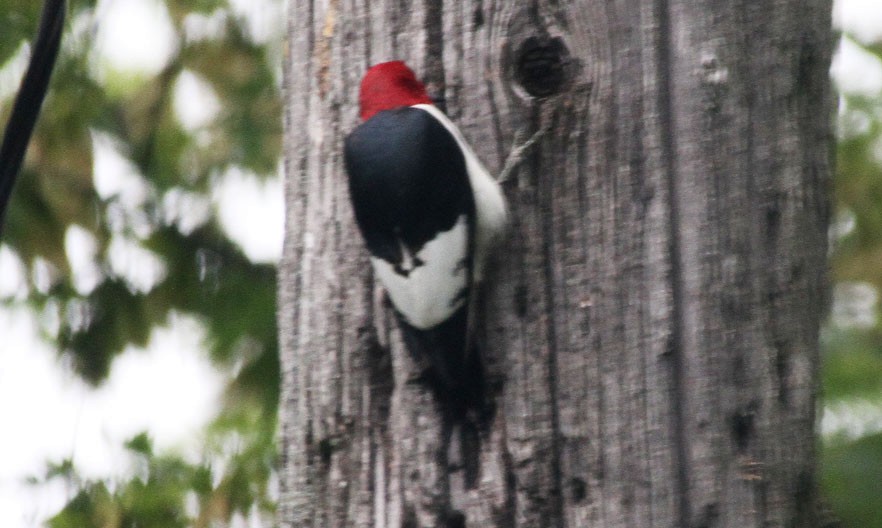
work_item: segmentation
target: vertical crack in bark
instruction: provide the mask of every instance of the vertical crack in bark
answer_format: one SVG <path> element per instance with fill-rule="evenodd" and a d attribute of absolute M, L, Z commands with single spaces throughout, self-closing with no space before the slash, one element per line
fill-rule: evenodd
<path fill-rule="evenodd" d="M 501 173 L 505 163 L 505 152 L 503 146 L 504 136 L 501 123 L 499 106 L 496 100 L 496 90 L 494 90 L 493 82 L 489 76 L 484 80 L 488 97 L 488 104 L 490 111 L 490 118 L 495 139 L 494 143 L 496 147 L 496 151 L 498 171 L 494 176 L 498 178 L 499 174 Z M 486 68 L 487 71 L 493 71 L 488 61 Z"/>
<path fill-rule="evenodd" d="M 493 509 L 493 515 L 495 523 L 495 528 L 504 528 L 516 526 L 515 521 L 515 513 L 517 510 L 517 494 L 516 490 L 517 482 L 512 455 L 508 447 L 509 443 L 506 432 L 506 425 L 503 416 L 500 427 L 501 433 L 501 437 L 497 447 L 499 451 L 503 470 L 504 498 L 501 509 Z"/>
<path fill-rule="evenodd" d="M 673 355 L 674 423 L 676 450 L 676 493 L 679 498 L 679 526 L 688 527 L 691 511 L 689 488 L 688 453 L 686 423 L 685 362 L 684 339 L 683 335 L 685 324 L 684 306 L 685 300 L 685 281 L 683 270 L 681 240 L 681 223 L 676 170 L 677 166 L 676 147 L 674 137 L 674 106 L 673 75 L 674 59 L 670 0 L 656 0 L 655 15 L 658 19 L 657 48 L 659 52 L 657 70 L 659 119 L 662 151 L 662 167 L 666 174 L 669 210 L 669 245 L 672 295 L 670 348 Z"/>
<path fill-rule="evenodd" d="M 285 149 L 298 155 L 285 157 L 285 199 L 290 209 L 286 216 L 286 229 L 283 258 L 280 264 L 278 277 L 280 304 L 278 315 L 281 348 L 282 390 L 280 398 L 280 449 L 285 460 L 280 473 L 280 519 L 284 519 L 282 526 L 305 525 L 311 513 L 312 482 L 309 477 L 309 458 L 301 449 L 298 453 L 293 446 L 303 441 L 299 436 L 308 420 L 300 411 L 307 406 L 302 402 L 307 396 L 299 386 L 303 374 L 298 357 L 302 336 L 299 330 L 300 320 L 303 315 L 301 296 L 304 289 L 304 278 L 301 266 L 304 253 L 303 230 L 306 223 L 306 211 L 309 206 L 308 179 L 309 162 L 304 145 L 305 140 L 302 134 L 295 133 L 302 121 L 307 121 L 309 110 L 303 99 L 293 99 L 292 95 L 301 84 L 305 94 L 312 71 L 312 62 L 303 58 L 311 56 L 314 46 L 312 32 L 302 30 L 314 17 L 312 2 L 306 5 L 307 16 L 302 19 L 288 18 L 287 59 L 283 61 L 284 97 L 287 102 L 283 118 Z M 307 51 L 295 52 L 294 34 L 300 36 L 297 40 L 305 40 Z M 299 58 L 302 62 L 303 71 L 297 71 L 294 65 Z"/>
<path fill-rule="evenodd" d="M 318 66 L 317 70 L 319 95 L 323 100 L 330 89 L 331 83 L 330 73 L 332 58 L 332 49 L 334 38 L 337 19 L 337 15 L 339 0 L 331 0 L 325 13 L 325 17 L 314 60 Z"/>
<path fill-rule="evenodd" d="M 371 7 L 372 2 L 365 2 L 360 6 L 364 9 L 363 18 L 366 21 L 364 25 L 364 30 L 362 34 L 364 47 L 364 59 L 366 59 L 363 64 L 365 71 L 373 64 L 372 43 L 374 36 L 372 30 L 372 22 L 374 18 Z"/>
<path fill-rule="evenodd" d="M 553 485 L 551 501 L 554 518 L 549 525 L 564 528 L 564 509 L 560 446 L 559 392 L 556 378 L 559 347 L 557 341 L 556 320 L 553 314 L 558 314 L 555 292 L 555 280 L 554 265 L 557 260 L 554 251 L 554 213 L 548 215 L 548 211 L 555 211 L 552 186 L 558 183 L 551 179 L 543 179 L 536 183 L 546 196 L 540 196 L 540 203 L 548 204 L 548 210 L 541 215 L 544 279 L 546 302 L 552 313 L 546 314 L 548 359 L 547 365 L 548 371 L 547 381 L 550 394 L 549 410 L 552 431 L 550 444 Z M 535 163 L 534 174 L 540 174 L 539 156 L 534 156 Z M 540 126 L 538 112 L 534 112 L 533 119 L 536 123 L 536 128 Z"/>
<path fill-rule="evenodd" d="M 426 55 L 424 59 L 424 78 L 430 94 L 444 98 L 446 85 L 443 52 L 444 48 L 443 3 L 436 0 L 425 0 L 424 6 L 425 12 L 425 19 L 424 23 Z"/>

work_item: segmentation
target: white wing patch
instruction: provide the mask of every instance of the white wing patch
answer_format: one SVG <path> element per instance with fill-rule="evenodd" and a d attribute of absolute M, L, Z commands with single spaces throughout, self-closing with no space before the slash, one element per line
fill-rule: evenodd
<path fill-rule="evenodd" d="M 473 261 L 473 281 L 478 282 L 482 281 L 485 265 L 490 253 L 503 237 L 507 226 L 507 208 L 502 190 L 499 184 L 490 174 L 477 157 L 456 126 L 446 115 L 433 105 L 427 104 L 412 105 L 427 112 L 440 122 L 453 136 L 462 150 L 466 163 L 467 170 L 474 197 L 476 210 L 475 253 Z"/>
<path fill-rule="evenodd" d="M 387 261 L 376 258 L 370 258 L 376 274 L 388 292 L 393 304 L 412 326 L 422 330 L 436 326 L 448 318 L 467 301 L 467 297 L 461 294 L 467 286 L 468 230 L 466 215 L 461 215 L 451 229 L 440 233 L 426 244 L 414 255 L 404 248 L 403 261 L 398 271 Z M 407 273 L 400 273 L 402 269 Z"/>

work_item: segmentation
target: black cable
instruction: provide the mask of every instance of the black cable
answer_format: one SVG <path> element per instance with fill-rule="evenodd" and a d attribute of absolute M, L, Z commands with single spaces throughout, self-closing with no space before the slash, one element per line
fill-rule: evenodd
<path fill-rule="evenodd" d="M 45 0 L 39 30 L 28 67 L 19 89 L 0 147 L 0 233 L 2 226 L 10 196 L 45 96 L 51 75 L 59 50 L 65 15 L 65 0 Z"/>

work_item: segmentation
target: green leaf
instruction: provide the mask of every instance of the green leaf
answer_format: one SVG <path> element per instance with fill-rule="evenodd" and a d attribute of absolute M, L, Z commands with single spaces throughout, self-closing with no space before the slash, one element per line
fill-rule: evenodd
<path fill-rule="evenodd" d="M 882 392 L 882 335 L 875 331 L 847 330 L 837 330 L 833 329 L 825 334 L 825 348 L 822 375 L 825 401 L 829 402 L 839 400 L 877 398 Z"/>
<path fill-rule="evenodd" d="M 844 527 L 882 528 L 882 504 L 879 500 L 879 477 L 882 473 L 882 434 L 876 434 L 853 442 L 826 449 L 822 458 L 822 481 L 825 493 L 836 514 L 842 521 Z"/>
<path fill-rule="evenodd" d="M 135 453 L 149 457 L 153 455 L 153 447 L 152 442 L 147 432 L 142 432 L 125 443 L 126 448 Z"/>

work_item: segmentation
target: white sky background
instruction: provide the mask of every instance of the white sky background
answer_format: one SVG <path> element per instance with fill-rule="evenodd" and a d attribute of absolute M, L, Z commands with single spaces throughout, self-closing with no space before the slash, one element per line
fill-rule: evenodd
<path fill-rule="evenodd" d="M 200 430 L 216 411 L 224 380 L 209 364 L 200 344 L 205 333 L 196 321 L 181 315 L 173 316 L 168 327 L 154 330 L 147 350 L 128 350 L 114 362 L 109 380 L 98 390 L 89 389 L 57 361 L 54 348 L 39 339 L 40 318 L 24 306 L 0 307 L 0 419 L 4 429 L 0 437 L 0 528 L 31 528 L 59 509 L 69 497 L 63 488 L 33 488 L 23 484 L 25 477 L 43 472 L 46 461 L 71 457 L 84 476 L 97 478 L 126 474 L 128 457 L 121 448 L 123 441 L 145 429 L 155 438 L 157 448 L 198 452 Z M 280 254 L 283 223 L 282 186 L 279 178 L 263 184 L 242 170 L 231 170 L 218 184 L 210 205 L 185 195 L 173 195 L 191 215 L 178 221 L 198 223 L 214 208 L 224 228 L 253 261 L 276 262 Z M 97 10 L 98 54 L 115 69 L 157 72 L 174 52 L 173 34 L 163 7 L 155 0 L 102 0 Z M 125 191 L 124 201 L 136 207 L 144 198 L 140 178 L 107 138 L 96 136 L 95 181 L 100 195 Z M 847 40 L 840 45 L 832 70 L 841 90 L 877 96 L 882 90 L 882 63 Z M 834 21 L 860 41 L 882 40 L 882 8 L 878 0 L 837 0 L 834 9 Z M 176 88 L 176 109 L 184 125 L 194 130 L 211 118 L 218 106 L 209 90 L 195 75 L 184 75 Z M 279 3 L 268 0 L 231 0 L 236 13 L 247 18 L 252 35 L 260 41 L 275 37 L 280 21 Z M 160 264 L 141 266 L 143 259 L 128 240 L 114 241 L 113 268 L 125 270 L 131 281 L 147 288 L 164 273 Z M 75 229 L 68 236 L 67 251 L 77 274 L 76 287 L 85 291 L 92 288 L 88 266 L 92 242 Z M 22 263 L 6 248 L 0 245 L 0 297 L 22 297 Z M 824 431 L 846 428 L 856 434 L 882 429 L 882 408 L 877 405 L 864 420 L 846 420 L 847 411 L 827 410 Z M 186 26 L 196 35 L 213 33 L 212 19 L 195 16 Z"/>

